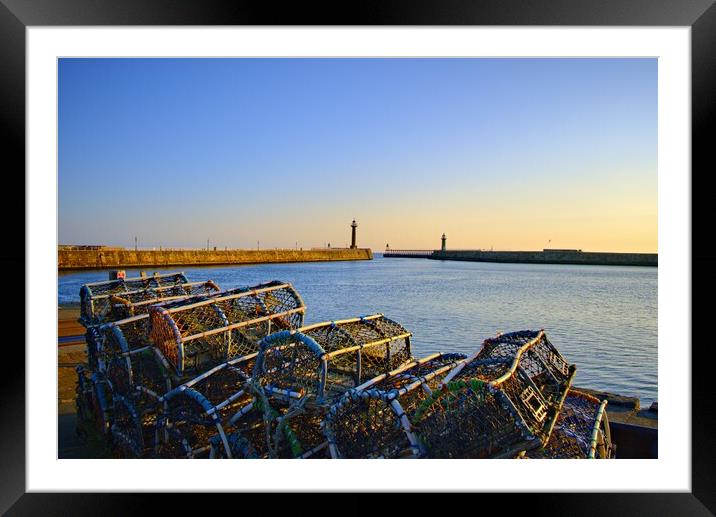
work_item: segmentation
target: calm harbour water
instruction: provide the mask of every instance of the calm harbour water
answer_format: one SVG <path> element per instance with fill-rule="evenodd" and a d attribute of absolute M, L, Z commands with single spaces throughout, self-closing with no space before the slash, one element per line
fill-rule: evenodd
<path fill-rule="evenodd" d="M 197 268 L 183 267 L 157 271 L 184 271 L 191 282 L 212 279 L 224 289 L 255 284 L 275 279 L 291 282 L 307 304 L 306 323 L 340 319 L 380 312 L 411 330 L 414 355 L 421 356 L 440 351 L 457 351 L 469 354 L 479 348 L 483 340 L 499 332 L 544 328 L 550 340 L 569 362 L 578 365 L 575 385 L 640 397 L 644 407 L 657 399 L 657 268 L 483 263 L 396 258 L 387 259 L 378 254 L 373 261 L 280 264 Z M 58 300 L 61 305 L 78 303 L 81 284 L 107 279 L 107 271 L 59 274 Z M 138 276 L 138 270 L 128 270 L 127 276 Z"/>

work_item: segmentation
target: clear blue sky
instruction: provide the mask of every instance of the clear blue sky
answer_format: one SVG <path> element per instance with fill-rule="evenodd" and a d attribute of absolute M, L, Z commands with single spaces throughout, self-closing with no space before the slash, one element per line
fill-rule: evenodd
<path fill-rule="evenodd" d="M 447 232 L 449 248 L 536 249 L 562 247 L 609 251 L 657 251 L 657 59 L 61 59 L 59 63 L 59 242 L 132 246 L 137 234 L 140 246 L 204 246 L 255 247 L 258 239 L 263 247 L 344 246 L 349 240 L 351 219 L 358 220 L 359 244 L 376 248 L 437 248 L 441 232 Z"/>

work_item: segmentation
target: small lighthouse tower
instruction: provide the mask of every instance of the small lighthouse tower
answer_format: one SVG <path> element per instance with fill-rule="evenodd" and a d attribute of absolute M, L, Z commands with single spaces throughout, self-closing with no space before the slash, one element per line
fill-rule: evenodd
<path fill-rule="evenodd" d="M 355 220 L 353 220 L 351 226 L 350 224 L 352 231 L 351 244 L 350 248 L 353 249 L 357 248 L 356 243 L 356 232 L 357 224 Z"/>
<path fill-rule="evenodd" d="M 445 233 L 443 233 L 441 239 L 442 242 L 441 247 L 441 251 L 444 252 L 446 251 L 446 237 Z"/>

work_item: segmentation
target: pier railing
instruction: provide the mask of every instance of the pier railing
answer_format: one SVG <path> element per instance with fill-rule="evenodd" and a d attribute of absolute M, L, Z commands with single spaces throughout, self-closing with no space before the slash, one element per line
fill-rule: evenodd
<path fill-rule="evenodd" d="M 383 257 L 416 257 L 423 258 L 432 256 L 435 250 L 396 250 L 388 249 L 383 252 Z"/>

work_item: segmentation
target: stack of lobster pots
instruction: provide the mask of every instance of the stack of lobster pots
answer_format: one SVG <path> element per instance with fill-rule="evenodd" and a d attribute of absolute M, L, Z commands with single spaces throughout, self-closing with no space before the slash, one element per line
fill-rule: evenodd
<path fill-rule="evenodd" d="M 411 350 L 411 331 L 380 313 L 305 325 L 306 306 L 298 292 L 287 282 L 275 281 L 223 291 L 213 281 L 189 282 L 183 273 L 89 283 L 81 288 L 81 322 L 86 328 L 88 364 L 78 368 L 77 418 L 80 435 L 99 437 L 110 456 L 138 458 L 608 458 L 614 457 L 604 402 L 571 388 L 576 368 L 567 363 L 542 330 L 512 332 L 487 339 L 473 356 L 454 353 L 439 353 L 416 359 Z"/>

